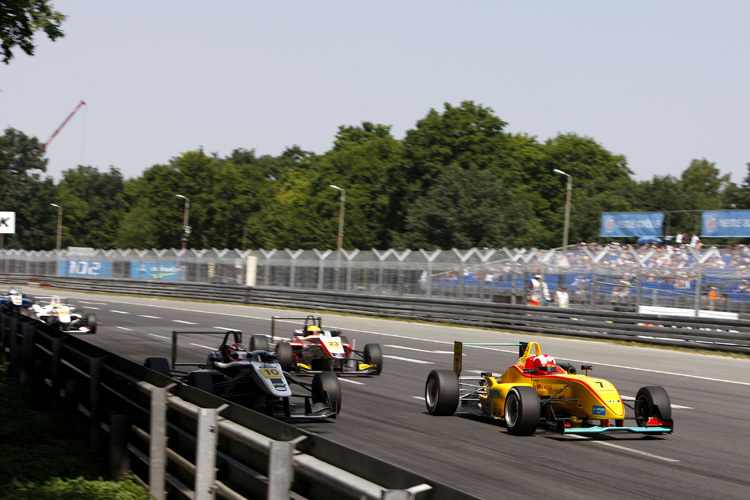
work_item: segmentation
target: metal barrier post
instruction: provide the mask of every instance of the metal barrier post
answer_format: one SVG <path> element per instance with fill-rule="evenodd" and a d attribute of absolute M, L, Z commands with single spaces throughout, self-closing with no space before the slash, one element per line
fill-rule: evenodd
<path fill-rule="evenodd" d="M 167 409 L 167 392 L 168 388 L 161 388 L 155 387 L 151 389 L 149 445 L 149 491 L 156 500 L 163 500 L 166 498 L 165 483 L 167 439 L 166 437 L 167 421 L 166 417 Z"/>
<path fill-rule="evenodd" d="M 285 500 L 289 498 L 291 485 L 293 481 L 293 457 L 296 444 L 307 437 L 302 436 L 290 441 L 272 441 L 270 444 L 268 470 L 268 479 L 267 500 Z"/>
<path fill-rule="evenodd" d="M 19 382 L 26 385 L 31 377 L 30 373 L 33 353 L 33 346 L 36 330 L 35 325 L 28 323 L 23 323 L 19 322 L 21 325 L 22 334 L 20 363 L 16 364 L 19 368 Z"/>
<path fill-rule="evenodd" d="M 119 479 L 129 471 L 129 462 L 127 448 L 128 421 L 126 415 L 113 413 L 110 418 L 110 473 L 112 478 L 116 480 Z"/>
<path fill-rule="evenodd" d="M 90 384 L 89 388 L 90 392 L 89 401 L 90 427 L 90 439 L 92 443 L 99 444 L 99 439 L 101 426 L 100 425 L 100 381 L 103 358 L 89 358 L 89 370 Z"/>
<path fill-rule="evenodd" d="M 216 409 L 208 408 L 199 408 L 197 427 L 195 486 L 194 488 L 195 494 L 194 500 L 212 500 L 215 494 L 214 485 L 216 474 L 215 464 L 216 454 L 216 447 L 218 438 L 217 419 L 218 413 L 226 407 L 226 405 Z"/>

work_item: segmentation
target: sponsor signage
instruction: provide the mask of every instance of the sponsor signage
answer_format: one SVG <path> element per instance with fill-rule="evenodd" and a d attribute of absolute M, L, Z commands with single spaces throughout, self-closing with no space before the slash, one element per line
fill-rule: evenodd
<path fill-rule="evenodd" d="M 63 276 L 107 277 L 112 277 L 112 261 L 84 260 L 60 260 L 58 266 L 58 275 Z"/>
<path fill-rule="evenodd" d="M 702 211 L 702 222 L 701 237 L 750 237 L 750 210 L 723 210 L 719 211 Z"/>
<path fill-rule="evenodd" d="M 157 262 L 137 262 L 131 262 L 131 278 L 139 279 L 162 280 L 181 280 L 181 267 L 179 263 Z"/>
<path fill-rule="evenodd" d="M 0 213 L 0 234 L 15 234 L 15 212 L 8 212 L 4 211 Z"/>
<path fill-rule="evenodd" d="M 663 235 L 663 231 L 662 227 L 664 219 L 664 212 L 605 212 L 601 214 L 601 220 L 600 237 L 659 237 Z"/>

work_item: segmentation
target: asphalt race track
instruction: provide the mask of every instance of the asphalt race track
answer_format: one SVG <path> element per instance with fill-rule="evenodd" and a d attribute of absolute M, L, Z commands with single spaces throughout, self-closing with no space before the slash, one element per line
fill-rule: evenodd
<path fill-rule="evenodd" d="M 367 343 L 380 343 L 384 356 L 384 372 L 379 376 L 341 379 L 343 399 L 341 416 L 334 422 L 299 424 L 304 428 L 484 499 L 554 498 L 559 499 L 750 499 L 750 360 L 606 343 L 334 315 L 309 311 L 290 311 L 234 305 L 111 296 L 99 296 L 72 292 L 63 294 L 72 303 L 98 316 L 98 334 L 83 337 L 92 343 L 139 363 L 149 356 L 169 357 L 172 330 L 240 329 L 248 342 L 250 334 L 270 334 L 270 316 L 322 315 L 324 327 L 338 327 L 360 350 Z M 452 341 L 499 342 L 538 341 L 544 351 L 560 361 L 595 365 L 591 375 L 611 380 L 627 402 L 642 385 L 665 386 L 673 404 L 674 435 L 644 437 L 636 434 L 619 434 L 594 437 L 562 436 L 541 430 L 531 437 L 511 437 L 502 424 L 464 416 L 432 417 L 426 411 L 423 398 L 425 379 L 432 368 L 452 368 Z M 500 373 L 517 358 L 517 347 L 464 347 L 464 373 L 487 371 Z M 202 360 L 218 339 L 209 342 L 197 341 L 188 348 Z M 301 322 L 288 322 L 285 336 Z"/>

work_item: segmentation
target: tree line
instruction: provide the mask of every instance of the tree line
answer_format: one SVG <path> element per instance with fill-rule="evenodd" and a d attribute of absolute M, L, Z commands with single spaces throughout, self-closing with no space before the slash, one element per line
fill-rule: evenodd
<path fill-rule="evenodd" d="M 340 126 L 330 151 L 318 155 L 293 145 L 277 156 L 257 155 L 254 149 L 237 148 L 225 158 L 199 149 L 174 156 L 167 164 L 155 164 L 136 178 L 125 179 L 115 166 L 104 172 L 83 164 L 64 172 L 58 184 L 44 175 L 47 162 L 38 139 L 9 127 L 0 138 L 0 210 L 16 212 L 16 234 L 5 234 L 3 247 L 44 251 L 56 247 L 58 206 L 62 208 L 62 246 L 134 249 L 180 247 L 186 203 L 177 193 L 189 199 L 189 248 L 245 248 L 336 249 L 342 194 L 330 185 L 345 189 L 344 249 L 415 249 L 557 247 L 562 243 L 567 178 L 554 172 L 560 169 L 573 177 L 569 242 L 598 241 L 601 212 L 668 211 L 669 233 L 699 231 L 701 210 L 750 209 L 750 172 L 739 187 L 706 159 L 694 159 L 678 177 L 656 175 L 649 181 L 635 181 L 624 156 L 607 151 L 592 138 L 566 132 L 543 142 L 532 136 L 505 132 L 507 124 L 489 108 L 467 100 L 456 106 L 446 103 L 442 110 L 431 109 L 400 141 L 392 136 L 390 126 L 365 122 L 358 126 Z"/>

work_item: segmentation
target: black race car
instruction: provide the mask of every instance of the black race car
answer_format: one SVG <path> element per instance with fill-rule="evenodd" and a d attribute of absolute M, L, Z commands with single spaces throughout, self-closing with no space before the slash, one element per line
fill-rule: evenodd
<path fill-rule="evenodd" d="M 316 374 L 311 383 L 296 380 L 283 370 L 276 355 L 265 350 L 256 349 L 246 350 L 242 342 L 242 334 L 239 330 L 225 332 L 207 331 L 173 332 L 172 355 L 171 364 L 167 359 L 155 357 L 146 359 L 145 366 L 178 379 L 187 384 L 268 415 L 281 419 L 323 419 L 336 418 L 341 409 L 341 390 L 337 376 L 330 372 Z M 177 363 L 177 340 L 180 335 L 204 335 L 224 333 L 223 339 L 217 350 L 210 353 L 205 362 Z M 197 366 L 196 370 L 186 371 L 178 369 L 185 366 Z"/>

